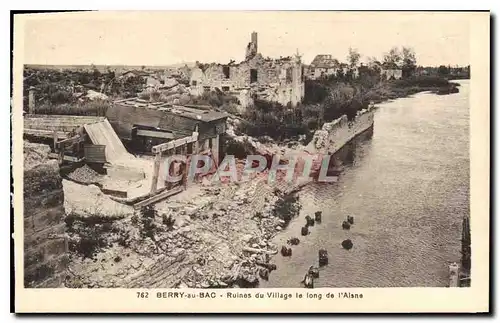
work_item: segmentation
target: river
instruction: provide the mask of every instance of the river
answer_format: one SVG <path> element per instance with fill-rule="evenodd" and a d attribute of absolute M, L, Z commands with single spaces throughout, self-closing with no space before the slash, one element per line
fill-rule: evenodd
<path fill-rule="evenodd" d="M 280 248 L 291 237 L 300 237 L 300 245 L 292 246 L 293 254 L 289 259 L 278 255 L 272 259 L 279 269 L 272 272 L 268 282 L 262 282 L 259 287 L 301 287 L 300 282 L 310 265 L 318 263 L 318 249 L 325 248 L 329 255 L 329 265 L 320 269 L 320 276 L 315 282 L 315 287 L 445 287 L 448 283 L 448 262 L 460 260 L 461 217 L 469 214 L 469 80 L 460 80 L 460 93 L 442 96 L 429 93 L 423 93 L 381 104 L 376 112 L 373 133 L 364 134 L 347 145 L 336 156 L 343 161 L 345 168 L 337 183 L 313 184 L 302 189 L 299 194 L 303 208 L 299 217 L 293 220 L 287 229 L 274 238 Z M 323 212 L 322 223 L 310 228 L 310 234 L 305 237 L 300 236 L 300 229 L 305 223 L 304 217 L 319 210 Z M 350 230 L 343 230 L 341 224 L 348 214 L 354 216 L 354 224 Z M 355 245 L 350 251 L 342 249 L 341 242 L 345 239 L 351 239 Z"/>

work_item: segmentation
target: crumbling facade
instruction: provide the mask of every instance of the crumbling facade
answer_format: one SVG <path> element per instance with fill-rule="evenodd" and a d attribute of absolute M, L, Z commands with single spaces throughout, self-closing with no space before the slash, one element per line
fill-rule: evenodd
<path fill-rule="evenodd" d="M 192 70 L 190 81 L 191 94 L 200 95 L 205 91 L 209 91 L 217 89 L 230 93 L 240 98 L 240 104 L 245 105 L 252 104 L 250 98 L 256 97 L 260 99 L 277 102 L 283 105 L 289 105 L 296 106 L 304 96 L 304 69 L 299 55 L 277 59 L 264 58 L 258 51 L 257 38 L 257 33 L 254 32 L 246 49 L 246 60 L 238 64 L 232 62 L 225 65 L 221 64 L 199 65 Z"/>

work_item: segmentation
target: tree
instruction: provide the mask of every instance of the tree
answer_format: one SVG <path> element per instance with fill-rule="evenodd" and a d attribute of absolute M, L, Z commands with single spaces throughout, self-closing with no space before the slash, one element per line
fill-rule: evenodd
<path fill-rule="evenodd" d="M 380 74 L 381 67 L 382 63 L 375 57 L 371 56 L 373 57 L 369 57 L 367 61 L 368 61 L 368 68 L 375 74 Z"/>
<path fill-rule="evenodd" d="M 438 69 L 438 74 L 443 75 L 448 75 L 449 73 L 449 69 L 448 67 L 444 65 L 440 65 Z"/>
<path fill-rule="evenodd" d="M 412 48 L 406 47 L 402 47 L 402 63 L 403 77 L 407 77 L 413 74 L 416 68 L 416 56 L 415 52 Z"/>
<path fill-rule="evenodd" d="M 388 65 L 394 68 L 396 67 L 400 67 L 401 66 L 402 58 L 401 54 L 398 48 L 396 47 L 392 47 L 388 53 L 384 54 L 384 64 Z"/>
<path fill-rule="evenodd" d="M 403 66 L 416 66 L 416 55 L 414 50 L 412 49 L 414 48 L 406 47 L 402 47 L 402 60 Z"/>
<path fill-rule="evenodd" d="M 359 61 L 361 56 L 358 50 L 350 47 L 347 59 L 349 63 L 350 67 L 354 67 L 358 65 Z"/>

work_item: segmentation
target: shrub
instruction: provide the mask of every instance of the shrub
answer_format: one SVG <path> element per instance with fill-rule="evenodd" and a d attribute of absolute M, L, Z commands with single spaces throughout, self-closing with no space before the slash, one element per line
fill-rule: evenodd
<path fill-rule="evenodd" d="M 260 136 L 268 136 L 275 140 L 282 140 L 286 138 L 293 138 L 308 133 L 308 130 L 302 122 L 302 113 L 300 108 L 292 109 L 284 107 L 279 103 L 256 99 L 253 106 L 248 107 L 243 116 L 243 117 L 247 122 L 240 123 L 238 131 L 239 130 L 251 136 L 257 137 Z"/>
<path fill-rule="evenodd" d="M 71 213 L 66 216 L 65 220 L 67 231 L 72 237 L 69 241 L 69 250 L 78 254 L 85 258 L 94 258 L 98 252 L 105 248 L 110 246 L 109 235 L 112 232 L 116 231 L 113 225 L 114 222 L 123 218 L 123 216 L 115 217 L 111 218 L 99 213 L 93 213 L 87 216 L 83 216 Z"/>
<path fill-rule="evenodd" d="M 225 155 L 232 155 L 236 158 L 242 159 L 246 158 L 247 155 L 255 154 L 255 150 L 251 144 L 247 141 L 239 142 L 241 141 L 237 141 L 227 136 L 222 137 L 224 143 L 223 146 L 224 151 L 223 151 Z"/>
<path fill-rule="evenodd" d="M 50 103 L 55 104 L 62 104 L 69 103 L 74 101 L 74 98 L 71 92 L 66 91 L 62 90 L 57 90 L 56 92 L 52 93 L 49 94 L 49 99 Z"/>
<path fill-rule="evenodd" d="M 162 217 L 163 224 L 167 226 L 169 229 L 173 228 L 174 224 L 175 224 L 175 220 L 171 214 L 167 216 L 166 214 L 163 214 Z"/>
<path fill-rule="evenodd" d="M 158 229 L 155 223 L 155 218 L 157 215 L 157 211 L 153 205 L 149 205 L 144 207 L 140 210 L 141 218 L 141 235 L 144 237 L 148 237 L 152 239 L 154 242 L 154 236 Z"/>
<path fill-rule="evenodd" d="M 295 193 L 291 193 L 280 197 L 276 203 L 272 211 L 274 216 L 276 216 L 285 221 L 285 228 L 292 219 L 299 215 L 300 211 L 302 207 L 299 201 L 298 197 Z"/>

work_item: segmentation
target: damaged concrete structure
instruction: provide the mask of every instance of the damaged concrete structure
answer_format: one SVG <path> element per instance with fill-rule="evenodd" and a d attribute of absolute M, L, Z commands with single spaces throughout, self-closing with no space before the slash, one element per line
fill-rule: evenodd
<path fill-rule="evenodd" d="M 346 64 L 340 62 L 329 54 L 318 54 L 313 60 L 309 66 L 308 66 L 306 75 L 308 79 L 317 79 L 326 78 L 330 76 L 337 76 L 350 74 L 354 78 L 359 77 L 359 71 L 357 67 L 351 68 Z"/>
<path fill-rule="evenodd" d="M 254 98 L 277 102 L 283 105 L 295 106 L 302 101 L 305 93 L 304 78 L 304 68 L 299 55 L 277 59 L 265 58 L 258 52 L 257 33 L 253 32 L 251 37 L 251 41 L 246 48 L 245 60 L 240 63 L 231 62 L 225 65 L 214 63 L 207 65 L 199 65 L 192 70 L 190 81 L 191 94 L 200 95 L 207 91 L 218 89 L 236 96 L 240 99 L 240 103 L 244 106 L 250 105 Z"/>
<path fill-rule="evenodd" d="M 199 133 L 198 144 L 201 149 L 210 148 L 217 157 L 220 150 L 219 135 L 225 133 L 227 114 L 211 110 L 210 107 L 190 105 L 177 105 L 159 102 L 154 103 L 135 98 L 115 101 L 107 110 L 106 117 L 121 140 L 128 143 L 136 149 L 145 152 L 151 152 L 153 146 L 190 136 L 197 128 Z M 191 146 L 187 151 L 193 151 Z"/>
<path fill-rule="evenodd" d="M 186 162 L 175 162 L 170 164 L 169 169 L 162 167 L 169 156 L 180 154 L 189 158 L 194 154 L 208 155 L 212 159 L 213 167 L 217 167 L 220 159 L 221 145 L 219 136 L 226 132 L 226 124 L 227 114 L 211 110 L 210 107 L 196 106 L 183 106 L 164 103 L 153 103 L 139 99 L 127 99 L 117 101 L 108 109 L 106 115 L 114 129 L 120 138 L 128 143 L 133 150 L 152 153 L 155 157 L 151 182 L 150 193 L 152 197 L 135 205 L 139 207 L 152 203 L 169 195 L 177 193 L 182 189 L 179 185 L 186 187 Z M 167 182 L 165 173 L 181 175 L 183 179 L 175 183 Z M 163 188 L 167 188 L 163 193 L 158 191 Z"/>

